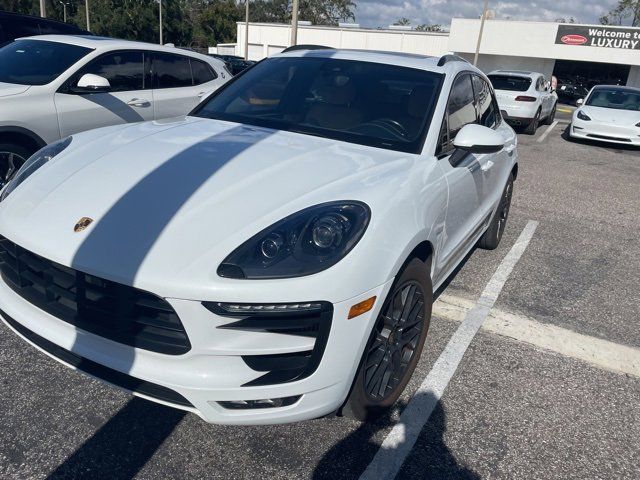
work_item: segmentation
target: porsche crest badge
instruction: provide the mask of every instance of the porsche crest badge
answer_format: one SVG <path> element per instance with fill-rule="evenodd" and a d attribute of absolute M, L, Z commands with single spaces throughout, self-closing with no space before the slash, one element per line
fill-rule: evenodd
<path fill-rule="evenodd" d="M 83 217 L 75 224 L 74 228 L 74 232 L 80 232 L 87 228 L 93 221 L 93 219 L 89 217 Z"/>

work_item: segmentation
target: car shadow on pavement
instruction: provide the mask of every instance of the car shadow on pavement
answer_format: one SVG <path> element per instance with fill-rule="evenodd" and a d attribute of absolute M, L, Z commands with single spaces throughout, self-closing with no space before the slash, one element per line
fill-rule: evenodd
<path fill-rule="evenodd" d="M 135 397 L 130 400 L 112 417 L 46 478 L 51 479 L 76 479 L 80 478 L 103 479 L 129 479 L 135 477 L 187 413 Z"/>
<path fill-rule="evenodd" d="M 398 474 L 397 478 L 453 479 L 462 480 L 479 480 L 480 476 L 474 471 L 459 463 L 455 456 L 446 445 L 444 437 L 446 430 L 446 415 L 441 403 L 432 398 L 435 403 L 434 410 Z M 355 479 L 360 477 L 379 450 L 384 437 L 396 422 L 392 420 L 392 412 L 372 422 L 363 423 L 349 435 L 337 443 L 325 454 L 316 467 L 312 476 L 313 480 L 338 479 Z M 422 395 L 433 396 L 430 392 Z M 379 474 L 376 478 L 386 478 Z M 405 404 L 398 408 L 404 409 Z"/>

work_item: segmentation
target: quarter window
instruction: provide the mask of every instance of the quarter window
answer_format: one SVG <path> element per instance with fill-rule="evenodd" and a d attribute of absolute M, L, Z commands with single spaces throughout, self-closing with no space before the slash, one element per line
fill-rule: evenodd
<path fill-rule="evenodd" d="M 123 52 L 114 52 L 102 56 L 85 67 L 82 70 L 77 76 L 76 81 L 84 74 L 94 74 L 105 78 L 110 82 L 112 92 L 141 90 L 145 88 L 144 64 L 142 51 L 127 51 Z"/>
<path fill-rule="evenodd" d="M 160 89 L 169 88 L 185 87 L 192 86 L 193 82 L 189 58 L 178 55 L 164 54 L 159 53 L 154 56 L 153 67 L 156 77 L 156 83 L 155 87 Z"/>

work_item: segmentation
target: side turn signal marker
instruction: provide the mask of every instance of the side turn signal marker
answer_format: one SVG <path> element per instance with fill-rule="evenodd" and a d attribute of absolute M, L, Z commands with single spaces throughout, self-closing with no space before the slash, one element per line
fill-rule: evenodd
<path fill-rule="evenodd" d="M 356 317 L 365 313 L 372 309 L 375 303 L 377 297 L 373 295 L 373 297 L 358 303 L 352 306 L 349 311 L 348 318 L 349 319 Z"/>

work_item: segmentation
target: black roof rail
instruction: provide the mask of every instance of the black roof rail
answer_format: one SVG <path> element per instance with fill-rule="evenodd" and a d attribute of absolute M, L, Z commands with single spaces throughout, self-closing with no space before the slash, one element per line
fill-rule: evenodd
<path fill-rule="evenodd" d="M 443 66 L 447 63 L 453 61 L 460 61 L 468 63 L 465 59 L 457 55 L 451 54 L 446 54 L 441 57 L 440 58 L 437 64 L 437 66 Z"/>
<path fill-rule="evenodd" d="M 333 50 L 335 48 L 326 46 L 318 45 L 308 44 L 306 45 L 295 45 L 287 48 L 282 51 L 281 53 L 285 53 L 293 51 L 306 50 L 320 50 L 329 49 Z"/>

